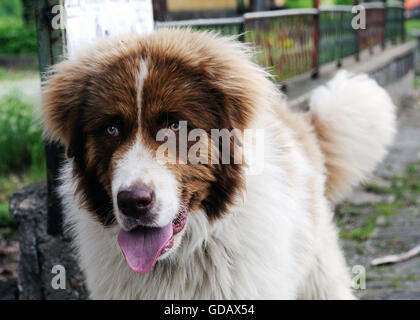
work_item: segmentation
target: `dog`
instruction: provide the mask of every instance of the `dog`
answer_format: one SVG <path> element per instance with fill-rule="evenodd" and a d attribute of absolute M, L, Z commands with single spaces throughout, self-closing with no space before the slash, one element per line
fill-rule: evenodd
<path fill-rule="evenodd" d="M 252 50 L 236 41 L 213 33 L 176 29 L 163 29 L 147 35 L 128 35 L 101 40 L 76 56 L 54 66 L 44 86 L 42 111 L 46 138 L 64 144 L 66 159 L 61 170 L 59 194 L 64 208 L 66 225 L 71 229 L 91 299 L 353 299 L 350 276 L 339 242 L 337 230 L 333 220 L 333 206 L 350 192 L 351 188 L 367 177 L 386 153 L 395 133 L 395 107 L 386 91 L 366 75 L 354 75 L 343 70 L 325 85 L 314 90 L 309 100 L 309 112 L 292 111 L 266 71 L 252 61 Z M 160 153 L 160 146 L 171 141 L 190 152 L 194 147 L 200 150 L 199 159 L 206 160 L 211 153 L 218 161 L 192 163 L 169 148 Z M 215 129 L 234 132 L 221 148 L 211 134 Z M 245 130 L 263 133 L 263 139 L 241 137 Z M 193 141 L 181 139 L 181 131 L 188 134 L 194 130 L 201 130 Z M 241 149 L 246 143 L 251 151 L 259 140 L 260 150 L 254 154 Z M 233 161 L 236 150 L 243 161 Z M 254 160 L 262 156 L 259 167 Z"/>

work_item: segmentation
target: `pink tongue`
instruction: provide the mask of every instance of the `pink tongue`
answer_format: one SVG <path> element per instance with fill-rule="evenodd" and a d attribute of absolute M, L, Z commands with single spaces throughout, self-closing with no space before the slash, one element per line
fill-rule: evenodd
<path fill-rule="evenodd" d="M 144 274 L 149 272 L 154 266 L 157 259 L 162 251 L 173 235 L 173 227 L 171 223 L 162 228 L 155 228 L 139 227 L 129 232 L 121 230 L 118 236 L 118 242 L 128 265 L 133 271 L 142 273 Z"/>

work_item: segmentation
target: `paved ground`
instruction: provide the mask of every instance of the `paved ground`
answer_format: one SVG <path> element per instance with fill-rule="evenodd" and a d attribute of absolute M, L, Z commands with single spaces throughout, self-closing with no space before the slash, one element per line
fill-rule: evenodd
<path fill-rule="evenodd" d="M 361 265 L 366 268 L 366 290 L 360 290 L 356 292 L 357 296 L 363 299 L 420 299 L 420 256 L 398 264 L 373 267 L 369 267 L 372 259 L 386 255 L 402 253 L 420 244 L 420 99 L 416 98 L 412 107 L 402 110 L 399 117 L 399 131 L 393 147 L 385 160 L 377 169 L 374 177 L 362 187 L 358 188 L 349 199 L 337 207 L 337 222 L 340 227 L 343 245 L 350 266 Z"/>

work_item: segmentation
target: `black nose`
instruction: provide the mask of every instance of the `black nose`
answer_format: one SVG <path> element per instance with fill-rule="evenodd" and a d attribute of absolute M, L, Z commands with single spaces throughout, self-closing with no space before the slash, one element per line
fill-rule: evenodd
<path fill-rule="evenodd" d="M 142 185 L 137 185 L 129 188 L 125 190 L 122 190 L 118 193 L 117 198 L 118 207 L 124 215 L 129 216 L 134 218 L 138 218 L 148 213 L 152 207 L 154 202 L 154 192 L 146 186 Z"/>

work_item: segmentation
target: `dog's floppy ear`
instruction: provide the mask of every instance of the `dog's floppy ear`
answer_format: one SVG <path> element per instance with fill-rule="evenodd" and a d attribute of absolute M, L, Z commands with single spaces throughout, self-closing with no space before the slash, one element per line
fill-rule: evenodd
<path fill-rule="evenodd" d="M 47 139 L 61 142 L 66 147 L 66 153 L 68 157 L 73 157 L 77 141 L 74 141 L 76 137 L 81 135 L 80 129 L 80 113 L 84 98 L 84 93 L 87 80 L 87 76 L 83 69 L 78 66 L 76 62 L 66 61 L 53 66 L 49 74 L 49 79 L 43 83 L 43 108 L 42 108 L 44 127 L 44 133 Z"/>

